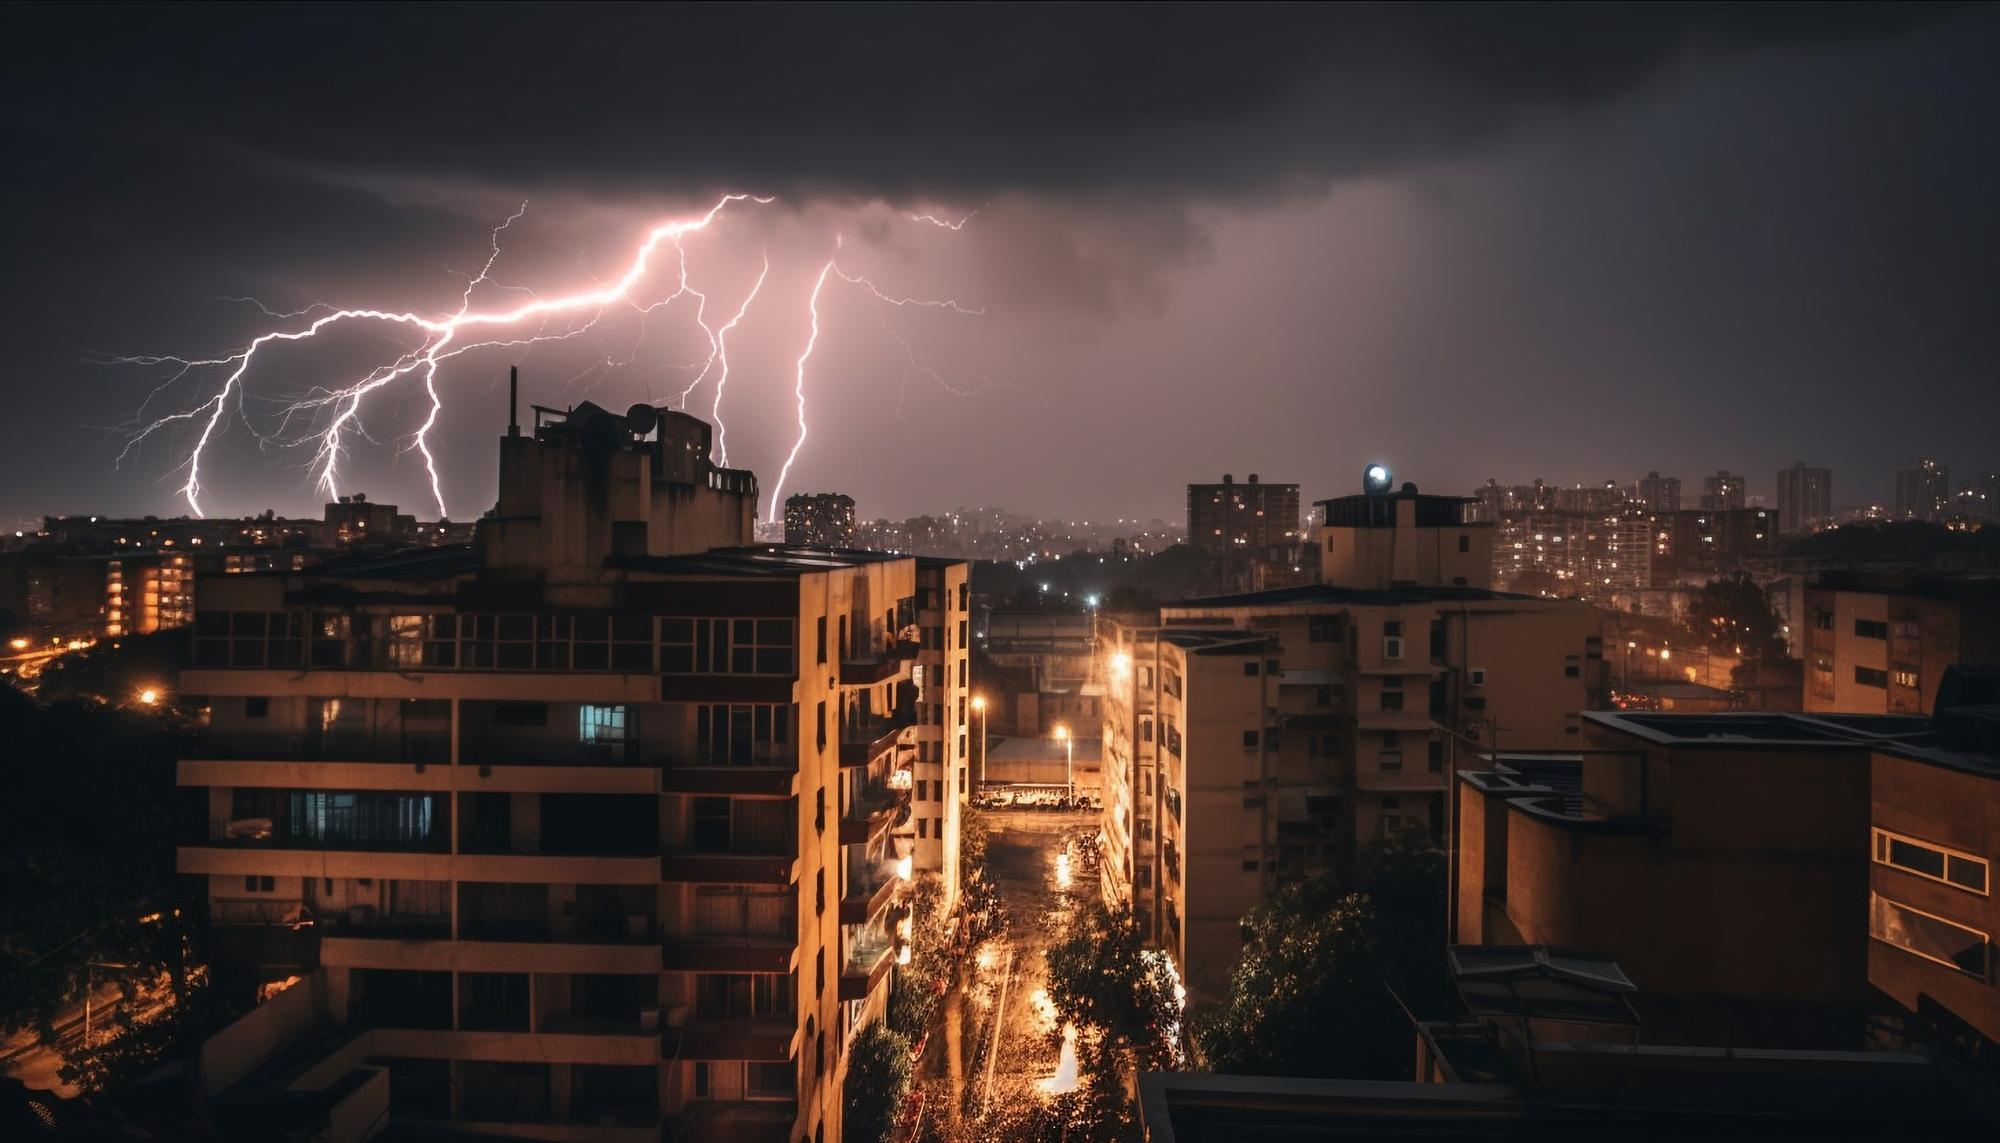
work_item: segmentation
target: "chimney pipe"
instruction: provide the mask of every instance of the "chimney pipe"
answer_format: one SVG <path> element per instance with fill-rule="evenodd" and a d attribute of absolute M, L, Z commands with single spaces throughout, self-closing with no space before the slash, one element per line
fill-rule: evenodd
<path fill-rule="evenodd" d="M 519 436 L 518 412 L 518 366 L 510 366 L 509 415 L 508 437 L 513 438 Z"/>

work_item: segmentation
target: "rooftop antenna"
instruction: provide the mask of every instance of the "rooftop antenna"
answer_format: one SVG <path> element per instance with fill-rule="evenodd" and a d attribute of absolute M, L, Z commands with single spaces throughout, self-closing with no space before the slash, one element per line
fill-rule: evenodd
<path fill-rule="evenodd" d="M 519 436 L 519 430 L 517 410 L 518 396 L 518 366 L 510 366 L 509 393 L 509 416 L 508 437 L 514 438 Z"/>

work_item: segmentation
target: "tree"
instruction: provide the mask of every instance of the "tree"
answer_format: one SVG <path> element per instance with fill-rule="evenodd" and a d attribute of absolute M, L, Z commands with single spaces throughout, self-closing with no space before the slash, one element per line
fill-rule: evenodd
<path fill-rule="evenodd" d="M 854 1143 L 881 1143 L 889 1137 L 910 1090 L 913 1066 L 910 1042 L 878 1020 L 865 1026 L 856 1036 L 849 1052 L 848 1071 L 844 1087 L 843 1138 Z"/>
<path fill-rule="evenodd" d="M 1690 640 L 1717 653 L 1738 655 L 1746 662 L 1786 658 L 1787 650 L 1781 624 L 1764 590 L 1746 574 L 1739 573 L 1709 581 L 1690 601 L 1683 627 Z"/>
<path fill-rule="evenodd" d="M 942 912 L 943 888 L 936 874 L 926 874 L 915 882 L 907 903 L 911 925 L 909 962 L 896 967 L 888 1007 L 889 1026 L 912 1041 L 920 1041 L 927 1032 L 949 978 L 954 974 L 954 964 L 946 944 L 945 918 Z"/>
<path fill-rule="evenodd" d="M 174 849 L 184 821 L 176 812 L 175 761 L 182 728 L 175 714 L 148 707 L 123 709 L 95 701 L 66 701 L 42 708 L 15 692 L 0 689 L 0 759 L 11 794 L 0 802 L 0 834 L 8 839 L 0 854 L 0 878 L 8 887 L 8 907 L 0 912 L 0 1025 L 10 1031 L 32 1027 L 52 1042 L 58 1016 L 71 1012 L 94 975 L 92 962 L 131 966 L 116 972 L 121 982 L 165 979 L 177 1010 L 189 998 L 191 966 L 198 964 L 199 886 L 174 875 Z"/>
<path fill-rule="evenodd" d="M 1180 1007 L 1172 971 L 1164 957 L 1144 948 L 1141 934 L 1128 912 L 1109 913 L 1094 898 L 1079 905 L 1080 915 L 1073 920 L 1067 934 L 1052 945 L 1047 953 L 1049 998 L 1056 1008 L 1085 1029 L 1118 1045 L 1135 1047 L 1152 1056 L 1173 1056 Z"/>
<path fill-rule="evenodd" d="M 1220 1072 L 1346 1078 L 1409 1078 L 1412 1028 L 1399 994 L 1435 995 L 1442 987 L 1442 861 L 1435 854 L 1384 850 L 1363 857 L 1357 891 L 1323 871 L 1283 886 L 1266 905 L 1244 918 L 1245 946 L 1221 1005 L 1198 1021 L 1194 1039 L 1204 1063 Z"/>

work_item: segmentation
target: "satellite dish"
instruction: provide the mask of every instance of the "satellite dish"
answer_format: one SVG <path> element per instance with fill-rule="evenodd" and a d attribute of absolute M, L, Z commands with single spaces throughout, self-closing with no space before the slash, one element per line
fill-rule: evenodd
<path fill-rule="evenodd" d="M 1393 475 L 1386 465 L 1377 462 L 1368 464 L 1363 471 L 1363 488 L 1365 493 L 1371 495 L 1380 495 L 1389 492 L 1392 486 Z"/>
<path fill-rule="evenodd" d="M 660 420 L 660 411 L 655 407 L 646 403 L 638 403 L 631 406 L 626 415 L 627 427 L 637 437 L 645 437 L 656 428 Z"/>

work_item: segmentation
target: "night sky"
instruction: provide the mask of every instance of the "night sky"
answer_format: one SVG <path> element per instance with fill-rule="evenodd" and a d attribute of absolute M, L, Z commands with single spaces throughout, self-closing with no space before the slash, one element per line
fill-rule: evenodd
<path fill-rule="evenodd" d="M 810 433 L 784 490 L 846 490 L 872 518 L 987 504 L 1068 517 L 1179 515 L 1182 483 L 1233 474 L 1301 482 L 1308 498 L 1346 493 L 1369 458 L 1434 491 L 1466 491 L 1483 480 L 1572 482 L 1733 469 L 1771 497 L 1775 470 L 1797 459 L 1832 466 L 1839 505 L 1886 499 L 1895 468 L 1935 454 L 1961 479 L 2000 464 L 2000 8 L 1099 8 L 695 9 L 558 7 L 13 9 L 0 71 L 5 213 L 0 520 L 64 511 L 176 514 L 198 421 L 173 423 L 118 458 L 148 420 L 210 400 L 223 374 L 109 361 L 119 355 L 217 356 L 308 319 L 264 315 L 322 303 L 450 315 L 489 255 L 492 230 L 518 211 L 474 310 L 597 288 L 622 274 L 648 226 L 703 213 L 726 190 L 776 196 L 772 204 L 737 203 L 684 246 L 711 327 L 732 315 L 769 257 L 769 278 L 732 335 L 724 414 L 732 463 L 757 469 L 768 497 L 797 434 L 794 389 L 814 277 L 830 256 L 892 298 L 952 299 L 979 314 L 888 304 L 830 278 L 805 383 Z M 476 351 L 444 363 L 433 445 L 450 514 L 464 520 L 490 507 L 508 364 L 521 365 L 525 403 L 666 401 L 691 381 L 710 351 L 685 297 L 646 316 L 626 304 L 563 342 Z M 353 381 L 416 344 L 405 330 L 360 322 L 259 355 L 202 464 L 204 510 L 317 514 L 311 414 L 283 415 L 288 402 Z M 429 408 L 420 381 L 406 377 L 369 397 L 340 464 L 340 489 L 435 512 L 411 436 Z M 633 296 L 642 305 L 674 292 L 670 256 Z M 713 375 L 690 401 L 706 417 Z"/>

